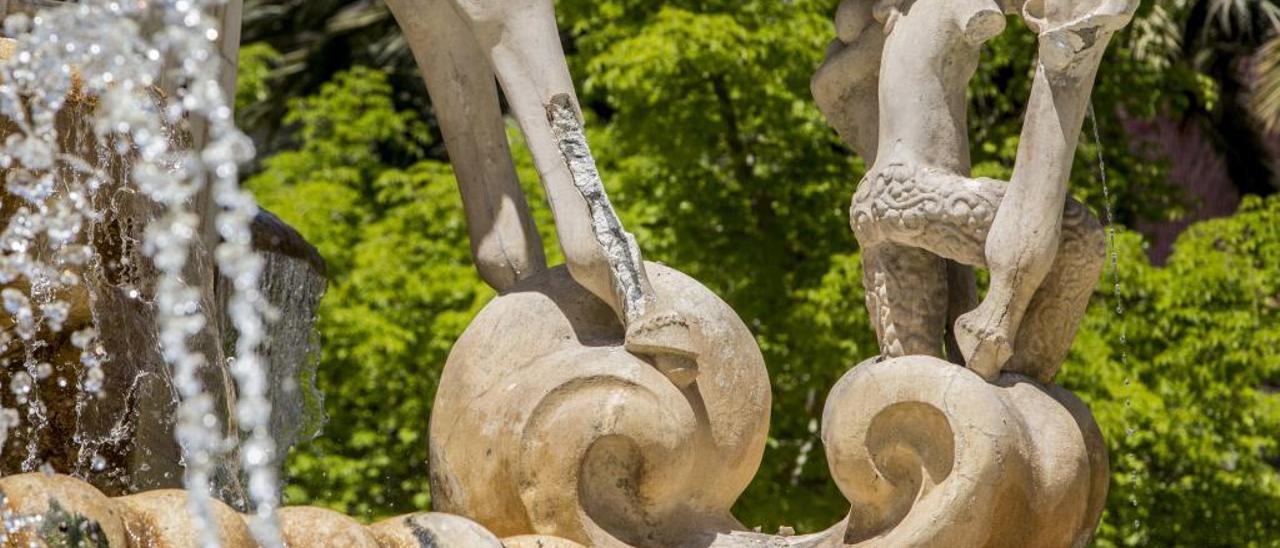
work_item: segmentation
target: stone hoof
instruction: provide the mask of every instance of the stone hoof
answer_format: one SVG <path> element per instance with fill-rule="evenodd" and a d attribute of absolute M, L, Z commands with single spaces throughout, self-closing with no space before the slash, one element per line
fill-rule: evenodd
<path fill-rule="evenodd" d="M 652 363 L 677 386 L 685 388 L 696 380 L 698 370 L 697 365 L 698 354 L 689 323 L 680 313 L 672 311 L 648 313 L 628 325 L 623 346 L 631 353 L 649 358 Z"/>
<path fill-rule="evenodd" d="M 997 378 L 1012 356 L 1013 348 L 1005 329 L 1001 327 L 991 327 L 982 318 L 983 306 L 961 316 L 956 321 L 955 329 L 956 341 L 968 367 L 990 382 Z"/>
<path fill-rule="evenodd" d="M 1006 25 L 1006 20 L 1003 12 L 999 10 L 997 5 L 991 2 L 991 7 L 964 14 L 964 18 L 961 22 L 961 29 L 966 41 L 973 45 L 981 45 L 1002 33 Z"/>
<path fill-rule="evenodd" d="M 1049 70 L 1065 70 L 1088 53 L 1105 46 L 1110 36 L 1130 22 L 1138 6 L 1138 0 L 1103 0 L 1092 7 L 1086 4 L 1054 5 L 1055 0 L 1031 0 L 1024 6 L 1023 15 L 1029 26 L 1039 34 L 1041 60 Z"/>
<path fill-rule="evenodd" d="M 1076 0 L 1029 0 L 1023 5 L 1022 12 L 1023 18 L 1032 29 L 1041 35 L 1057 31 L 1065 31 L 1080 34 L 1091 32 L 1114 32 L 1127 25 L 1134 15 L 1139 4 L 1139 0 L 1094 0 L 1087 2 Z"/>

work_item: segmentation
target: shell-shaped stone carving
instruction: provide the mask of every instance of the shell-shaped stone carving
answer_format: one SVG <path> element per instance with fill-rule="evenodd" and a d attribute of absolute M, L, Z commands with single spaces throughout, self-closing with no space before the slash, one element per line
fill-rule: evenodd
<path fill-rule="evenodd" d="M 876 363 L 870 361 L 855 368 L 836 384 L 827 402 L 822 432 L 831 471 L 840 489 L 852 504 L 842 543 L 857 546 L 1087 546 L 1101 516 L 1108 485 L 1108 459 L 1101 432 L 1085 404 L 1057 385 L 1041 385 L 1022 375 L 1006 373 L 990 384 L 971 371 L 933 357 L 910 356 Z"/>
<path fill-rule="evenodd" d="M 762 357 L 748 329 L 724 302 L 689 277 L 658 264 L 647 266 L 655 292 L 688 320 L 699 354 L 697 380 L 682 390 L 646 361 L 622 349 L 623 329 L 609 307 L 579 287 L 562 267 L 534 276 L 488 304 L 457 342 L 444 370 L 434 405 L 430 431 L 433 505 L 436 509 L 472 518 L 501 537 L 530 534 L 554 535 L 592 546 L 675 546 L 706 541 L 718 532 L 741 528 L 728 511 L 758 469 L 765 441 L 770 407 L 769 385 Z"/>

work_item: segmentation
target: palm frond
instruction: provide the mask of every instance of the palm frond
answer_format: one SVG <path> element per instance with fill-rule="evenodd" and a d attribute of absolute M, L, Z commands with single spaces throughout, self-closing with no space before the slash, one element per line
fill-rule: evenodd
<path fill-rule="evenodd" d="M 1250 99 L 1251 109 L 1259 121 L 1269 133 L 1280 129 L 1280 37 L 1274 37 L 1265 43 L 1256 56 L 1255 61 L 1254 73 L 1256 78 Z"/>

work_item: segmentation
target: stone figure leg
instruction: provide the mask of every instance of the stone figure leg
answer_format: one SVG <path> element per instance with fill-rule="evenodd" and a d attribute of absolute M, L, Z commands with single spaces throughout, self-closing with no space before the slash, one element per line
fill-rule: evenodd
<path fill-rule="evenodd" d="M 1013 357 L 1004 370 L 1025 374 L 1047 384 L 1054 378 L 1064 361 L 1074 339 L 1079 324 L 1105 265 L 1106 255 L 1105 231 L 1098 218 L 1079 202 L 1069 199 L 1063 212 L 1062 231 L 1057 255 L 1050 271 L 1030 302 L 1015 341 Z"/>
<path fill-rule="evenodd" d="M 460 42 L 465 27 L 487 61 L 503 91 L 531 152 L 556 223 L 556 229 L 569 271 L 574 280 L 610 306 L 626 328 L 626 349 L 646 357 L 677 384 L 686 385 L 695 379 L 697 354 L 686 319 L 656 300 L 634 240 L 623 229 L 607 198 L 583 134 L 581 111 L 559 39 L 552 0 L 389 0 L 389 4 L 408 33 L 448 33 Z M 456 58 L 448 60 L 455 66 L 478 63 L 478 59 Z M 444 18 L 442 3 L 452 8 L 456 18 Z M 460 105 L 459 115 L 468 120 L 468 103 Z"/>
<path fill-rule="evenodd" d="M 550 0 L 488 1 L 468 1 L 450 0 L 451 4 L 478 41 L 495 72 L 513 114 L 526 139 L 549 201 L 566 262 L 574 279 L 621 314 L 621 302 L 614 292 L 609 262 L 592 229 L 592 216 L 586 200 L 576 188 L 571 174 L 553 135 L 546 110 L 553 97 L 565 95 L 571 96 L 574 110 L 578 109 L 575 91 L 559 42 Z"/>
<path fill-rule="evenodd" d="M 680 386 L 692 382 L 696 374 L 696 352 L 686 319 L 657 301 L 633 238 L 623 230 L 607 198 L 583 134 L 581 110 L 560 42 L 552 0 L 486 1 L 454 0 L 456 9 L 466 18 L 480 43 L 489 53 L 490 61 L 528 143 L 548 196 L 567 264 L 574 279 L 613 308 L 626 328 L 626 349 L 651 357 L 656 366 Z"/>
<path fill-rule="evenodd" d="M 913 170 L 901 165 L 894 165 L 867 176 L 855 194 L 851 217 L 853 229 L 864 249 L 916 247 L 928 253 L 971 266 L 986 267 L 984 250 L 988 245 L 988 233 L 1006 193 L 1007 183 L 989 179 L 971 179 L 936 170 Z M 1060 214 L 1063 222 L 1058 253 L 1049 274 L 1028 305 L 1027 317 L 1010 348 L 1014 357 L 1009 369 L 1050 381 L 1071 346 L 1075 327 L 1082 317 L 1105 260 L 1104 232 L 1096 217 L 1077 201 L 1068 198 Z M 908 296 L 892 301 L 915 314 L 926 298 L 939 315 L 947 313 L 947 295 L 931 296 L 947 283 L 945 270 L 941 279 L 930 274 L 928 282 L 916 281 L 896 282 Z M 913 347 L 924 349 L 915 353 L 937 356 L 942 344 L 942 332 L 930 320 L 906 334 L 898 330 L 896 339 L 922 337 Z M 874 251 L 866 268 L 868 303 L 878 291 L 874 272 L 889 272 L 881 255 Z M 882 352 L 892 352 L 894 340 L 882 337 Z M 882 314 L 873 312 L 873 321 Z"/>
<path fill-rule="evenodd" d="M 1010 189 L 994 220 L 984 254 L 992 275 L 990 290 L 978 308 L 956 320 L 957 339 L 969 365 L 989 379 L 996 377 L 1013 354 L 1012 344 L 1028 307 L 1054 265 L 1063 222 L 1058 210 L 1067 196 L 1067 185 L 1079 135 L 1096 73 L 1112 33 L 1127 23 L 1137 5 L 1137 0 L 1105 0 L 1096 4 L 1061 0 L 1037 0 L 1027 3 L 1023 11 L 1030 25 L 1040 33 L 1040 54 L 1024 124 Z"/>
<path fill-rule="evenodd" d="M 977 306 L 979 299 L 975 270 L 972 266 L 963 264 L 953 260 L 947 260 L 948 275 L 948 306 L 946 324 L 946 335 L 944 341 L 948 360 L 959 365 L 965 365 L 965 358 L 958 344 L 954 328 L 957 319 Z"/>
<path fill-rule="evenodd" d="M 881 358 L 885 360 L 910 355 L 923 355 L 943 358 L 943 337 L 946 327 L 947 311 L 937 304 L 947 301 L 948 282 L 946 260 L 926 250 L 888 242 L 863 249 L 863 280 L 867 305 L 879 342 Z"/>
<path fill-rule="evenodd" d="M 426 81 L 461 193 L 467 218 L 472 254 L 482 279 L 500 293 L 506 292 L 518 281 L 546 269 L 544 250 L 516 173 L 509 148 L 494 76 L 487 59 L 464 21 L 446 0 L 387 0 L 405 32 Z M 409 6 L 419 9 L 410 15 Z"/>

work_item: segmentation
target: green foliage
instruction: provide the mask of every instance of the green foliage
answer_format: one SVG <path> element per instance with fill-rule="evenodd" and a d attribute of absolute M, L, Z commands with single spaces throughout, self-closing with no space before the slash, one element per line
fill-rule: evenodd
<path fill-rule="evenodd" d="M 1280 451 L 1280 266 L 1280 198 L 1248 199 L 1234 217 L 1197 224 L 1180 238 L 1165 268 L 1150 267 L 1135 235 L 1126 233 L 1119 240 L 1122 315 L 1118 313 L 1110 279 L 1101 285 L 1060 381 L 1090 404 L 1109 443 L 1113 473 L 1110 502 L 1098 545 L 1209 546 L 1280 546 L 1280 476 L 1275 468 Z"/>
<path fill-rule="evenodd" d="M 847 206 L 859 176 L 850 155 L 838 141 L 810 99 L 809 80 L 831 37 L 835 1 L 647 1 L 565 2 L 559 10 L 575 37 L 574 67 L 583 82 L 584 100 L 610 115 L 595 144 L 616 202 L 622 209 L 628 228 L 636 232 L 646 256 L 684 270 L 727 300 L 753 330 L 769 364 L 774 400 L 770 439 L 762 469 L 735 511 L 747 523 L 775 527 L 782 522 L 810 530 L 835 522 L 848 506 L 830 482 L 817 433 L 823 397 L 834 381 L 860 358 L 875 354 L 874 341 L 860 308 L 859 277 L 843 278 L 856 267 L 855 241 L 847 225 Z M 833 294 L 823 281 L 837 281 L 841 289 Z"/>
<path fill-rule="evenodd" d="M 848 505 L 830 482 L 817 431 L 826 392 L 851 366 L 877 352 L 863 303 L 860 258 L 847 222 L 847 205 L 863 169 L 828 128 L 809 97 L 808 82 L 831 36 L 835 0 L 561 0 L 558 6 L 573 71 L 580 84 L 592 141 L 611 197 L 649 259 L 663 261 L 695 277 L 728 301 L 753 330 L 769 364 L 775 404 L 765 463 L 734 511 L 746 525 L 815 531 L 837 521 Z M 428 115 L 406 109 L 385 72 L 359 68 L 339 75 L 313 96 L 293 101 L 286 119 L 296 148 L 269 157 L 249 184 L 261 201 L 315 243 L 330 265 L 331 288 L 319 314 L 324 347 L 319 382 L 332 421 L 321 438 L 292 452 L 288 502 L 319 504 L 373 517 L 427 507 L 426 432 L 429 404 L 450 345 L 490 294 L 471 267 L 463 216 L 452 175 L 428 129 Z M 1126 314 L 1114 314 L 1110 281 L 1103 282 L 1061 380 L 1089 402 L 1108 436 L 1114 471 L 1112 498 L 1098 545 L 1264 545 L 1280 535 L 1276 458 L 1280 402 L 1263 387 L 1280 385 L 1277 351 L 1280 201 L 1252 202 L 1237 218 L 1200 225 L 1182 239 L 1167 269 L 1149 266 L 1134 235 L 1123 234 L 1119 248 Z M 1098 83 L 1096 105 L 1119 220 L 1178 216 L 1179 198 L 1165 186 L 1162 166 L 1133 153 L 1114 112 L 1148 114 L 1212 92 L 1193 71 L 1171 65 L 1159 21 L 1169 13 L 1146 5 L 1133 29 L 1118 37 Z M 985 49 L 982 67 L 970 91 L 975 170 L 982 175 L 1007 176 L 1014 159 L 1034 47 L 1032 37 L 1012 18 L 1009 31 Z M 1087 121 L 1072 190 L 1101 210 L 1095 144 Z M 553 263 L 559 255 L 524 147 L 516 142 L 517 164 Z M 280 62 L 267 50 L 247 49 L 254 56 L 238 98 L 250 103 L 273 90 L 253 67 Z"/>
<path fill-rule="evenodd" d="M 237 125 L 243 128 L 254 128 L 259 126 L 261 120 L 269 111 L 271 103 L 277 96 L 272 87 L 271 75 L 273 66 L 279 62 L 281 54 L 269 45 L 264 43 L 246 44 L 240 51 L 235 102 Z"/>
<path fill-rule="evenodd" d="M 331 420 L 320 438 L 293 451 L 289 460 L 288 501 L 319 503 L 359 515 L 386 514 L 422 508 L 428 504 L 425 427 L 440 368 L 453 340 L 491 293 L 474 275 L 467 246 L 465 222 L 449 165 L 434 161 L 413 161 L 396 168 L 386 158 L 414 159 L 429 144 L 417 115 L 393 109 L 386 77 L 378 71 L 359 69 L 341 75 L 315 96 L 293 102 L 287 119 L 298 128 L 302 147 L 267 158 L 263 171 L 246 182 L 263 205 L 294 226 L 317 247 L 329 265 L 330 287 L 319 313 L 323 352 L 318 378 Z"/>

